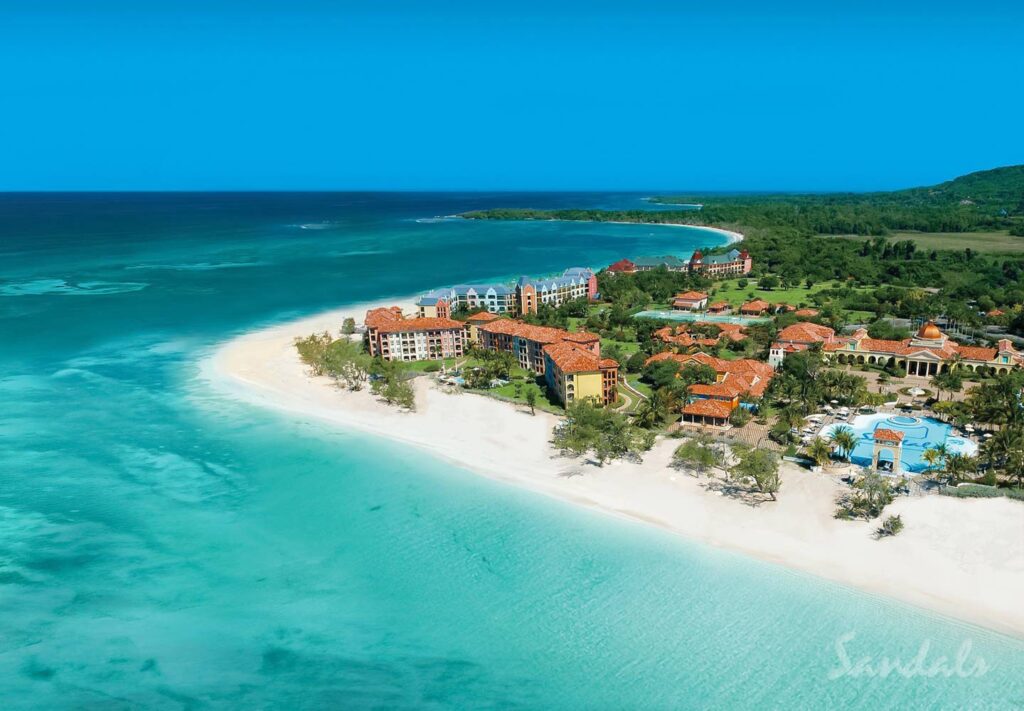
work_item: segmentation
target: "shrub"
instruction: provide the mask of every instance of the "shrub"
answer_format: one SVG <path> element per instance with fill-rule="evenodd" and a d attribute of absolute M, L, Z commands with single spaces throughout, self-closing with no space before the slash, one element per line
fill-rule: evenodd
<path fill-rule="evenodd" d="M 1000 497 L 1002 494 L 998 487 L 979 484 L 964 484 L 954 487 L 947 487 L 941 492 L 945 495 L 960 498 L 993 498 Z"/>
<path fill-rule="evenodd" d="M 743 407 L 737 407 L 731 414 L 729 418 L 731 424 L 737 427 L 741 427 L 747 424 L 752 419 L 752 415 L 748 409 Z"/>
<path fill-rule="evenodd" d="M 424 366 L 423 371 L 428 373 L 437 372 L 441 371 L 441 364 L 437 362 L 430 362 Z"/>
<path fill-rule="evenodd" d="M 879 538 L 884 537 L 895 536 L 903 530 L 904 525 L 900 515 L 890 515 L 885 519 L 876 533 Z"/>

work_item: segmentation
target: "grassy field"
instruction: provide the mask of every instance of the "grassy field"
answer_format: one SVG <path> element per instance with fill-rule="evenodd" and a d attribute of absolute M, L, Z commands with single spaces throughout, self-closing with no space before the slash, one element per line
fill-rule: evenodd
<path fill-rule="evenodd" d="M 748 279 L 747 287 L 740 287 L 737 280 L 730 279 L 717 282 L 710 293 L 709 302 L 725 300 L 735 307 L 755 298 L 759 298 L 770 303 L 784 303 L 798 306 L 802 304 L 813 306 L 810 296 L 820 291 L 837 286 L 832 281 L 814 285 L 809 289 L 804 286 L 789 288 L 780 287 L 772 290 L 763 290 L 756 287 L 756 280 Z"/>
<path fill-rule="evenodd" d="M 564 409 L 561 405 L 548 390 L 538 382 L 539 378 L 518 368 L 517 372 L 513 374 L 513 380 L 508 384 L 494 389 L 475 391 L 493 397 L 527 407 L 526 392 L 531 390 L 537 393 L 535 406 L 537 410 L 542 410 L 560 415 L 564 414 Z"/>
<path fill-rule="evenodd" d="M 450 358 L 442 360 L 425 360 L 404 362 L 403 364 L 409 371 L 418 372 L 426 372 L 436 367 L 439 369 L 443 364 L 446 369 L 450 370 L 455 366 L 456 362 L 465 362 L 471 365 L 470 359 L 465 358 L 459 359 Z"/>
<path fill-rule="evenodd" d="M 637 373 L 635 374 L 628 374 L 626 377 L 627 382 L 635 389 L 644 395 L 649 397 L 653 392 L 651 386 L 641 380 L 641 374 Z"/>
<path fill-rule="evenodd" d="M 969 247 L 977 252 L 998 253 L 1024 253 L 1024 237 L 1012 236 L 1006 231 L 955 233 L 930 233 L 903 231 L 891 233 L 888 239 L 892 241 L 912 240 L 920 250 L 961 250 Z M 874 238 L 857 235 L 839 235 L 840 238 L 862 241 L 869 240 Z M 826 238 L 832 235 L 821 235 Z"/>

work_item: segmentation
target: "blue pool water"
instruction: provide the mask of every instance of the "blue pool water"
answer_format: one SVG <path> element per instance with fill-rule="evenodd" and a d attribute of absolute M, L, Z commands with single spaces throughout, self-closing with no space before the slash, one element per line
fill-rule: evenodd
<path fill-rule="evenodd" d="M 0 709 L 817 709 L 1002 708 L 1024 697 L 1024 643 L 856 591 L 502 485 L 397 444 L 234 401 L 201 379 L 199 365 L 217 343 L 240 332 L 334 307 L 473 279 L 551 272 L 570 264 L 602 265 L 627 255 L 685 254 L 720 238 L 694 229 L 550 222 L 492 223 L 430 218 L 492 206 L 573 207 L 638 202 L 615 195 L 351 194 L 0 195 Z M 965 642 L 992 667 L 983 677 L 835 677 L 838 641 L 853 632 L 849 655 L 912 659 L 925 641 L 933 657 L 953 657 Z"/>
<path fill-rule="evenodd" d="M 881 414 L 857 416 L 849 426 L 857 437 L 857 444 L 851 455 L 851 459 L 856 465 L 867 466 L 871 465 L 874 449 L 874 431 L 879 428 L 902 431 L 904 435 L 901 458 L 901 469 L 908 472 L 919 473 L 929 468 L 921 456 L 927 448 L 945 444 L 950 453 L 976 454 L 977 444 L 962 437 L 952 436 L 953 426 L 931 418 Z M 826 440 L 835 429 L 845 425 L 835 424 L 823 429 L 821 435 Z M 885 460 L 890 455 L 882 455 Z"/>
<path fill-rule="evenodd" d="M 639 311 L 634 317 L 687 322 L 699 321 L 740 325 L 746 325 L 766 322 L 769 319 L 722 314 L 711 314 L 672 310 L 666 311 L 658 310 Z"/>

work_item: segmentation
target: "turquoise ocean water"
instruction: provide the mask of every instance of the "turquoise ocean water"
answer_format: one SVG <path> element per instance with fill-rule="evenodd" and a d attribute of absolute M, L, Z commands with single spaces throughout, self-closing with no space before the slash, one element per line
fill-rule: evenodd
<path fill-rule="evenodd" d="M 721 242 L 718 236 L 682 228 L 550 223 L 489 223 L 428 219 L 469 209 L 501 205 L 642 207 L 639 196 L 490 194 L 194 195 L 0 196 L 0 708 L 287 708 L 291 709 L 432 708 L 865 708 L 1020 708 L 1024 701 L 1024 643 L 812 578 L 506 487 L 378 439 L 255 408 L 216 394 L 199 378 L 199 362 L 219 342 L 245 330 L 333 307 L 470 279 L 549 271 L 643 254 L 679 253 Z M 842 675 L 835 645 L 845 635 L 850 656 L 911 660 L 926 643 L 930 663 L 972 644 L 966 671 L 982 657 L 989 669 L 979 677 Z"/>

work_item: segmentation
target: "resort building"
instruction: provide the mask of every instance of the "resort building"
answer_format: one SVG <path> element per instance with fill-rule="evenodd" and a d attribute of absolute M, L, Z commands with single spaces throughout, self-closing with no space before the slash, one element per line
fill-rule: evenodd
<path fill-rule="evenodd" d="M 714 347 L 724 340 L 736 342 L 744 340 L 746 336 L 744 327 L 736 324 L 704 322 L 700 321 L 689 324 L 680 324 L 673 326 L 667 326 L 653 332 L 652 337 L 670 345 L 685 349 L 693 347 Z M 706 333 L 694 333 L 693 330 L 702 330 Z"/>
<path fill-rule="evenodd" d="M 752 268 L 752 259 L 747 251 L 733 249 L 724 254 L 704 256 L 700 250 L 695 251 L 691 257 L 689 264 L 689 271 L 713 279 L 731 276 L 741 276 L 749 273 Z"/>
<path fill-rule="evenodd" d="M 477 344 L 479 341 L 479 327 L 487 324 L 501 317 L 488 311 L 482 311 L 467 317 L 465 324 L 467 340 L 470 344 Z"/>
<path fill-rule="evenodd" d="M 837 336 L 831 328 L 809 323 L 794 324 L 782 330 L 770 350 L 769 362 L 776 368 L 789 353 L 805 350 L 815 343 L 821 343 L 822 350 L 829 359 L 841 364 L 873 364 L 896 367 L 910 376 L 928 377 L 955 368 L 990 374 L 1003 374 L 1024 364 L 1024 353 L 1017 351 L 1009 340 L 1001 339 L 994 348 L 962 345 L 950 339 L 932 322 L 924 323 L 914 337 L 901 340 L 873 339 L 863 327 L 848 336 Z"/>
<path fill-rule="evenodd" d="M 640 272 L 645 271 L 651 271 L 656 269 L 663 268 L 671 272 L 689 272 L 689 262 L 674 256 L 667 255 L 658 257 L 638 257 L 632 260 L 636 271 Z"/>
<path fill-rule="evenodd" d="M 775 342 L 770 346 L 768 362 L 773 368 L 779 367 L 787 354 L 804 351 L 816 344 L 830 342 L 834 337 L 834 332 L 831 328 L 812 323 L 802 322 L 785 327 L 777 334 Z"/>
<path fill-rule="evenodd" d="M 740 314 L 747 316 L 763 316 L 773 307 L 767 302 L 760 299 L 756 299 L 743 304 L 740 308 Z"/>
<path fill-rule="evenodd" d="M 462 284 L 446 289 L 437 290 L 424 295 L 417 303 L 421 315 L 428 314 L 429 305 L 442 301 L 447 302 L 449 313 L 460 308 L 473 311 L 483 309 L 495 314 L 515 314 L 517 310 L 517 302 L 514 289 L 504 284 Z M 424 302 L 428 307 L 421 306 Z"/>
<path fill-rule="evenodd" d="M 707 312 L 710 314 L 728 314 L 731 310 L 731 305 L 726 301 L 718 301 L 707 306 Z"/>
<path fill-rule="evenodd" d="M 576 401 L 589 399 L 604 406 L 617 400 L 618 362 L 612 359 L 602 358 L 591 350 L 568 340 L 544 346 L 543 350 L 545 361 L 545 379 L 548 387 L 564 406 Z"/>
<path fill-rule="evenodd" d="M 645 364 L 669 359 L 677 361 L 682 369 L 691 363 L 710 366 L 716 372 L 716 382 L 709 384 L 694 384 L 688 388 L 689 399 L 682 409 L 682 421 L 687 423 L 716 426 L 726 426 L 733 411 L 740 406 L 744 398 L 759 398 L 763 396 L 774 374 L 772 367 L 761 361 L 746 359 L 731 361 L 720 359 L 705 353 L 687 355 L 660 353 L 649 358 Z"/>
<path fill-rule="evenodd" d="M 545 374 L 545 363 L 544 346 L 568 341 L 596 355 L 600 356 L 600 339 L 599 335 L 583 332 L 570 332 L 557 328 L 531 325 L 514 319 L 497 319 L 478 327 L 479 347 L 489 350 L 501 350 L 513 353 L 521 367 L 537 374 Z"/>
<path fill-rule="evenodd" d="M 701 311 L 706 308 L 708 301 L 708 294 L 696 291 L 688 291 L 676 295 L 673 300 L 672 305 L 674 310 Z"/>
<path fill-rule="evenodd" d="M 817 309 L 811 308 L 803 308 L 796 310 L 794 315 L 798 318 L 804 319 L 808 319 L 817 317 L 820 313 Z"/>
<path fill-rule="evenodd" d="M 399 307 L 373 309 L 367 312 L 365 319 L 367 351 L 373 356 L 378 356 L 385 360 L 400 361 L 430 360 L 463 356 L 465 343 L 465 328 L 463 323 L 447 318 L 435 317 L 424 317 L 404 318 Z"/>
<path fill-rule="evenodd" d="M 597 279 L 592 270 L 585 268 L 569 268 L 561 276 L 543 280 L 531 280 L 526 277 L 521 277 L 515 287 L 518 315 L 537 313 L 539 305 L 544 304 L 556 307 L 566 302 L 579 299 L 594 300 L 597 296 Z"/>
<path fill-rule="evenodd" d="M 450 317 L 452 311 L 458 309 L 476 310 L 483 309 L 495 314 L 505 314 L 515 316 L 537 312 L 539 305 L 544 304 L 556 307 L 567 301 L 578 299 L 594 300 L 597 296 L 597 277 L 589 268 L 575 267 L 564 271 L 561 276 L 544 279 L 532 279 L 522 276 L 513 287 L 505 284 L 465 284 L 426 293 L 417 303 L 420 317 Z M 447 308 L 447 316 L 442 316 L 443 308 Z"/>
<path fill-rule="evenodd" d="M 443 297 L 434 293 L 425 295 L 416 302 L 418 318 L 451 318 L 451 309 L 449 301 Z"/>
<path fill-rule="evenodd" d="M 616 262 L 615 262 L 608 267 L 607 270 L 610 274 L 626 274 L 635 273 L 637 270 L 636 264 L 627 259 L 622 259 Z"/>
<path fill-rule="evenodd" d="M 687 272 L 711 279 L 748 274 L 752 269 L 752 258 L 747 251 L 733 249 L 723 254 L 704 255 L 700 250 L 695 251 L 687 261 L 671 255 L 656 257 L 638 257 L 632 260 L 623 259 L 613 263 L 607 269 L 609 274 L 632 273 L 640 271 L 649 271 L 661 268 L 674 272 Z"/>

